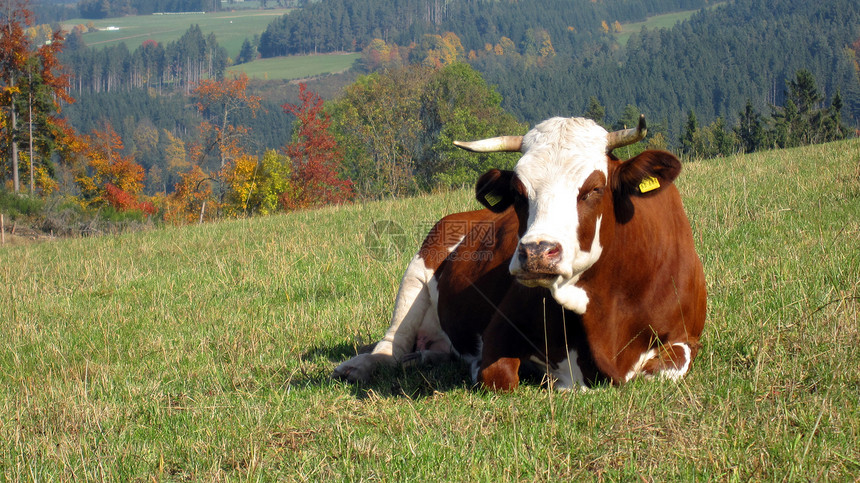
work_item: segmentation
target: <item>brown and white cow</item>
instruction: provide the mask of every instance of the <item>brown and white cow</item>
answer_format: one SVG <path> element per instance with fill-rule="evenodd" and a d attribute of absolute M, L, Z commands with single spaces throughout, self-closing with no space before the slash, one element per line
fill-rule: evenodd
<path fill-rule="evenodd" d="M 491 170 L 477 181 L 476 197 L 487 209 L 447 216 L 435 225 L 410 263 L 401 282 L 389 331 L 370 353 L 360 354 L 336 367 L 334 376 L 351 380 L 366 380 L 378 365 L 414 361 L 433 361 L 457 355 L 471 363 L 476 381 L 491 389 L 508 390 L 517 387 L 522 363 L 540 363 L 554 378 L 556 388 L 586 387 L 604 380 L 619 385 L 638 375 L 656 375 L 677 379 L 687 372 L 697 352 L 705 320 L 706 294 L 704 274 L 674 179 L 680 174 L 681 163 L 667 151 L 647 151 L 626 161 L 618 161 L 611 150 L 641 140 L 645 134 L 644 117 L 636 128 L 610 133 L 590 120 L 578 118 L 552 118 L 537 125 L 523 137 L 503 137 L 456 145 L 472 151 L 522 151 L 514 171 Z"/>

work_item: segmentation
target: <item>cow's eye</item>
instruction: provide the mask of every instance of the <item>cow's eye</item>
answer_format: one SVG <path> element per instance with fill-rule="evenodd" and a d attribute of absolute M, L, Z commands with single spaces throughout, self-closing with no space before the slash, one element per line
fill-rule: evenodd
<path fill-rule="evenodd" d="M 581 201 L 586 201 L 590 199 L 594 199 L 598 198 L 602 195 L 603 191 L 603 187 L 596 187 L 582 194 L 580 198 Z"/>

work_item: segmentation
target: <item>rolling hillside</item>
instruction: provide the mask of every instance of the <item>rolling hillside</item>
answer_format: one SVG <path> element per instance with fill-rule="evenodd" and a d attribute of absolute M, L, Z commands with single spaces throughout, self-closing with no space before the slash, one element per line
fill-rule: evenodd
<path fill-rule="evenodd" d="M 708 278 L 709 314 L 700 355 L 683 382 L 637 381 L 622 387 L 561 395 L 529 384 L 508 395 L 472 390 L 466 369 L 455 362 L 436 368 L 385 371 L 367 386 L 352 386 L 327 378 L 335 365 L 383 334 L 403 268 L 429 225 L 444 214 L 477 207 L 468 190 L 407 199 L 108 237 L 73 239 L 0 249 L 0 321 L 0 473 L 5 480 L 145 480 L 224 479 L 309 480 L 356 479 L 477 481 L 606 479 L 613 480 L 852 480 L 860 471 L 860 372 L 860 140 L 687 163 L 679 182 Z M 374 222 L 391 220 L 404 229 L 385 243 L 387 251 L 368 250 L 366 234 Z"/>
<path fill-rule="evenodd" d="M 125 43 L 130 51 L 134 51 L 145 41 L 150 39 L 164 44 L 179 39 L 188 29 L 190 25 L 197 24 L 205 36 L 215 32 L 220 46 L 226 48 L 230 56 L 234 58 L 239 52 L 243 41 L 263 32 L 270 21 L 289 12 L 291 9 L 271 9 L 269 10 L 244 10 L 232 12 L 218 12 L 178 15 L 158 15 L 132 16 L 94 20 L 84 19 L 73 19 L 63 23 L 64 30 L 70 30 L 76 25 L 86 25 L 90 23 L 98 30 L 83 35 L 83 39 L 88 46 L 98 48 Z"/>

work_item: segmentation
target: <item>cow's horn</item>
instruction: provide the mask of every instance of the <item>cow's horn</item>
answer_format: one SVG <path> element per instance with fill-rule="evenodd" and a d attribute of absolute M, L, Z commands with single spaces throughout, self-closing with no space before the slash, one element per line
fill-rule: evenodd
<path fill-rule="evenodd" d="M 491 138 L 469 142 L 458 141 L 454 141 L 453 144 L 458 147 L 473 152 L 516 152 L 521 150 L 522 144 L 523 136 L 503 136 L 499 137 Z"/>
<path fill-rule="evenodd" d="M 647 132 L 645 118 L 644 114 L 640 115 L 637 127 L 633 128 L 616 131 L 607 134 L 607 152 L 610 152 L 616 148 L 629 145 L 640 141 L 646 136 Z"/>

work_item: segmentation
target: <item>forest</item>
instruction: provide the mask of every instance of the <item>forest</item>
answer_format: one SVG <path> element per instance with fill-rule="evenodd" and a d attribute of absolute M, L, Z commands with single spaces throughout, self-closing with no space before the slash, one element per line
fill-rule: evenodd
<path fill-rule="evenodd" d="M 27 0 L 8 0 L 21 8 L 0 18 L 9 34 L 2 37 L 2 173 L 9 191 L 18 191 L 22 180 L 34 194 L 66 193 L 88 208 L 143 209 L 171 221 L 192 220 L 208 208 L 208 216 L 245 215 L 353 199 L 397 196 L 469 184 L 487 167 L 510 165 L 509 156 L 467 156 L 450 147 L 453 139 L 525 132 L 528 126 L 554 115 L 585 115 L 614 130 L 631 124 L 644 112 L 649 122 L 649 136 L 639 148 L 670 148 L 689 159 L 830 141 L 852 135 L 860 120 L 860 14 L 850 0 L 811 3 L 797 0 L 711 2 L 695 0 L 634 1 L 548 0 L 544 2 L 405 0 L 324 0 L 304 3 L 301 8 L 272 22 L 251 47 L 263 56 L 348 50 L 361 52 L 361 59 L 349 73 L 312 80 L 302 86 L 225 75 L 230 60 L 214 34 L 205 35 L 193 24 L 178 40 L 164 44 L 149 40 L 132 52 L 127 47 L 88 48 L 77 28 L 40 46 L 26 36 L 37 26 Z M 624 45 L 615 39 L 623 24 L 660 13 L 699 9 L 673 28 L 636 31 Z M 113 13 L 136 3 L 107 1 L 79 3 L 81 9 L 96 3 Z"/>
<path fill-rule="evenodd" d="M 420 0 L 325 0 L 307 5 L 302 10 L 273 21 L 261 36 L 259 50 L 263 57 L 362 49 L 376 38 L 403 46 L 421 42 L 425 35 L 452 32 L 458 36 L 466 50 L 483 50 L 485 45 L 498 43 L 501 37 L 507 37 L 518 45 L 530 42 L 528 30 L 545 29 L 552 38 L 557 50 L 570 53 L 602 32 L 604 23 L 640 21 L 651 15 L 673 11 L 697 9 L 708 5 L 708 0 L 657 0 L 646 2 L 631 0 L 608 0 L 597 2 L 590 0 L 545 0 L 538 2 L 524 2 L 472 0 L 466 1 Z"/>

